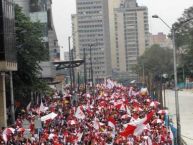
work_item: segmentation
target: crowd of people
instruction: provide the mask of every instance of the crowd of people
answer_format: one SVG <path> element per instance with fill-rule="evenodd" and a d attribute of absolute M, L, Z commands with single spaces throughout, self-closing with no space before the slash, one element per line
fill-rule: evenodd
<path fill-rule="evenodd" d="M 17 117 L 15 124 L 7 128 L 0 129 L 0 144 L 17 145 L 25 144 L 26 145 L 173 145 L 173 135 L 165 120 L 165 115 L 167 114 L 167 110 L 162 110 L 160 103 L 152 99 L 146 88 L 137 89 L 137 87 L 129 86 L 125 87 L 110 80 L 104 84 L 98 84 L 86 93 L 75 93 L 71 95 L 67 91 L 62 97 L 55 93 L 51 96 L 43 96 L 40 104 L 29 103 L 25 110 Z"/>

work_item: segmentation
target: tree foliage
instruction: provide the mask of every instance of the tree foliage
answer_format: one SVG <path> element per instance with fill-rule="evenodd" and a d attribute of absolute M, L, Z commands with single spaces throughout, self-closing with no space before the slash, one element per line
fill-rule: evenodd
<path fill-rule="evenodd" d="M 158 96 L 159 101 L 161 101 L 161 87 L 160 87 L 163 82 L 162 78 L 163 74 L 168 74 L 171 76 L 172 73 L 173 75 L 173 54 L 171 49 L 161 47 L 158 45 L 154 45 L 149 48 L 147 48 L 143 55 L 139 57 L 138 62 L 138 63 L 135 67 L 135 72 L 139 74 L 142 82 L 144 81 L 148 88 L 149 88 L 150 92 L 154 92 L 155 94 L 153 95 Z"/>
<path fill-rule="evenodd" d="M 184 68 L 187 76 L 192 76 L 193 72 L 193 60 L 192 62 L 193 56 L 193 7 L 189 7 L 191 8 L 186 9 L 183 14 L 173 26 L 176 30 L 176 46 L 177 46 L 179 62 L 178 61 L 179 67 L 180 68 Z"/>
<path fill-rule="evenodd" d="M 142 72 L 142 65 L 144 68 L 145 73 L 150 73 L 154 76 L 165 73 L 170 74 L 173 72 L 173 63 L 172 50 L 167 48 L 163 48 L 158 45 L 154 45 L 147 49 L 146 49 L 145 53 L 139 58 L 138 65 L 138 69 L 139 67 Z"/>
<path fill-rule="evenodd" d="M 30 19 L 23 14 L 20 7 L 16 5 L 15 8 L 15 18 L 16 38 L 16 49 L 17 53 L 18 71 L 14 72 L 13 77 L 14 78 L 13 83 L 14 81 L 15 94 L 18 95 L 24 94 L 34 90 L 38 90 L 45 87 L 45 83 L 41 80 L 38 77 L 41 67 L 39 66 L 39 62 L 42 61 L 46 60 L 48 55 L 48 50 L 45 46 L 42 39 L 43 34 L 42 31 L 42 25 L 38 22 L 31 22 Z"/>

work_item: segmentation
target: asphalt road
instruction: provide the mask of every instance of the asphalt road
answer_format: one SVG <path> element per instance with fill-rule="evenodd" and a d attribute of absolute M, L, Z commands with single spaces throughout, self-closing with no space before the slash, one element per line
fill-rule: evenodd
<path fill-rule="evenodd" d="M 186 142 L 189 145 L 193 145 L 193 90 L 182 90 L 178 91 L 179 98 L 180 112 L 180 117 L 181 129 L 181 133 L 183 138 Z M 176 124 L 176 120 L 175 101 L 175 97 L 174 90 L 166 90 L 166 105 L 169 109 L 169 113 L 172 115 L 172 119 L 175 124 Z"/>

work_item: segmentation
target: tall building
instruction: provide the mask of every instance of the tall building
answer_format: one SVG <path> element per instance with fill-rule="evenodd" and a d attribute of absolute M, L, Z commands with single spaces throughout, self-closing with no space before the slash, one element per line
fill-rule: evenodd
<path fill-rule="evenodd" d="M 107 77 L 111 76 L 112 69 L 111 60 L 111 51 L 110 36 L 109 21 L 108 0 L 76 0 L 77 12 L 77 14 L 72 16 L 72 22 L 74 27 L 73 28 L 72 33 L 75 34 L 77 33 L 76 37 L 73 38 L 75 44 L 76 41 L 75 49 L 81 59 L 83 59 L 83 52 L 85 48 L 86 59 L 87 73 L 91 78 L 89 71 L 90 73 L 91 71 L 91 63 L 89 62 L 92 62 L 93 75 L 94 79 L 102 80 Z M 74 40 L 74 39 L 78 39 L 79 40 Z M 91 53 L 91 58 L 90 56 Z"/>
<path fill-rule="evenodd" d="M 26 16 L 30 17 L 31 20 L 35 22 L 39 21 L 40 23 L 44 25 L 43 32 L 43 41 L 46 47 L 48 48 L 49 52 L 49 60 L 52 61 L 59 60 L 60 53 L 60 49 L 58 45 L 58 42 L 55 30 L 53 23 L 52 14 L 52 10 L 51 6 L 52 4 L 52 0 L 14 0 L 16 4 L 18 4 L 21 8 L 22 6 L 22 10 Z"/>
<path fill-rule="evenodd" d="M 55 69 L 53 66 L 52 62 L 55 61 L 59 61 L 60 59 L 60 47 L 58 46 L 58 42 L 55 30 L 53 23 L 52 14 L 52 0 L 14 0 L 16 4 L 17 4 L 21 7 L 24 14 L 30 18 L 32 22 L 36 22 L 39 21 L 43 26 L 43 30 L 42 28 L 43 34 L 43 42 L 46 48 L 48 49 L 49 53 L 49 60 L 45 60 L 44 62 L 40 62 L 40 65 L 42 69 L 40 76 L 43 78 L 50 79 L 50 80 L 54 78 L 56 74 Z"/>
<path fill-rule="evenodd" d="M 137 5 L 136 0 L 122 0 L 119 7 L 114 9 L 114 13 L 115 17 L 114 16 L 115 24 L 115 47 L 111 49 L 113 49 L 114 54 L 112 54 L 113 62 L 113 74 L 117 77 L 126 78 L 131 80 L 133 79 L 137 79 L 137 74 L 134 73 L 132 69 L 135 64 L 137 64 L 137 60 L 139 56 L 143 54 L 145 50 L 149 45 L 149 33 L 148 16 L 148 12 L 147 7 L 142 7 Z"/>
<path fill-rule="evenodd" d="M 150 34 L 150 38 L 149 36 L 150 40 L 150 46 L 156 44 L 160 45 L 161 47 L 170 48 L 172 49 L 173 48 L 172 41 L 171 39 L 166 36 L 167 35 L 161 32 L 157 33 L 159 34 Z"/>
<path fill-rule="evenodd" d="M 69 53 L 70 52 L 66 51 L 64 53 L 64 61 L 69 61 Z"/>
<path fill-rule="evenodd" d="M 17 69 L 16 51 L 15 46 L 15 14 L 14 9 L 13 0 L 1 0 L 0 3 L 0 73 L 0 103 L 1 101 L 0 110 L 0 127 L 7 127 L 7 111 L 6 106 L 7 108 L 6 101 L 6 82 L 7 74 L 4 72 L 9 72 L 10 82 L 12 82 L 12 71 L 16 71 Z M 13 114 L 14 110 L 14 102 L 12 102 L 13 105 L 11 105 L 11 111 Z M 11 87 L 9 88 L 12 88 L 12 83 L 10 83 Z M 14 117 L 11 119 L 14 120 Z M 12 95 L 11 95 L 12 97 L 14 96 Z"/>
<path fill-rule="evenodd" d="M 90 47 L 92 56 L 94 77 L 97 78 L 103 78 L 111 76 L 115 78 L 120 77 L 118 78 L 136 79 L 137 75 L 132 71 L 132 67 L 137 63 L 137 58 L 145 52 L 145 48 L 149 46 L 149 33 L 148 16 L 148 12 L 147 7 L 138 6 L 136 0 L 76 0 L 77 8 L 77 14 L 72 16 L 72 23 L 73 45 L 76 50 L 76 55 L 80 55 L 81 58 L 83 58 L 83 49 L 86 48 L 87 66 L 89 71 L 90 65 Z"/>
<path fill-rule="evenodd" d="M 78 15 L 74 14 L 71 16 L 72 26 L 72 42 L 73 42 L 72 46 L 74 50 L 73 51 L 75 54 L 75 59 L 79 59 L 80 57 L 80 51 L 79 46 L 78 35 L 79 34 L 78 31 L 78 29 L 77 16 Z M 69 57 L 68 58 L 69 60 Z"/>
<path fill-rule="evenodd" d="M 117 8 L 119 8 L 121 3 L 122 3 L 122 0 L 109 0 L 109 14 L 110 28 L 109 26 L 110 30 L 110 34 L 111 46 L 111 54 L 112 70 L 112 75 L 114 75 L 116 71 L 115 67 L 112 66 L 116 66 L 116 46 L 115 35 L 116 37 L 115 32 L 116 32 L 115 29 L 115 13 L 114 9 Z"/>

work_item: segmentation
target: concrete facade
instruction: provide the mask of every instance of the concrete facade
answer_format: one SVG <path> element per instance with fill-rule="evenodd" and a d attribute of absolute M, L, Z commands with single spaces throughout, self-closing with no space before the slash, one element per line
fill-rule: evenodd
<path fill-rule="evenodd" d="M 49 49 L 50 61 L 59 61 L 60 59 L 60 48 L 58 44 L 58 41 L 57 36 L 55 30 L 55 28 L 53 22 L 52 7 L 51 8 L 52 4 L 52 1 L 51 0 L 47 2 L 47 6 L 48 20 L 48 39 Z"/>
<path fill-rule="evenodd" d="M 160 45 L 162 47 L 168 48 L 172 49 L 173 48 L 172 41 L 171 39 L 166 36 L 167 35 L 161 32 L 157 33 L 159 34 L 150 34 L 150 38 L 149 36 L 150 40 L 150 46 L 156 44 Z"/>
<path fill-rule="evenodd" d="M 75 14 L 71 16 L 72 24 L 72 46 L 74 50 L 74 58 L 76 59 L 80 59 L 80 51 L 79 47 L 78 34 L 78 28 L 77 15 Z M 68 55 L 68 59 L 69 61 L 69 57 Z M 65 55 L 64 59 L 66 57 Z"/>
<path fill-rule="evenodd" d="M 14 0 L 16 4 L 23 8 L 22 9 L 25 15 L 29 17 L 32 21 L 36 22 L 38 21 L 44 25 L 44 28 L 43 33 L 44 31 L 43 41 L 45 44 L 45 45 L 49 50 L 49 55 L 50 61 L 58 61 L 60 58 L 60 47 L 58 46 L 58 42 L 57 37 L 54 26 L 52 16 L 52 0 Z"/>
<path fill-rule="evenodd" d="M 42 65 L 40 62 L 40 66 L 42 66 L 42 70 L 43 69 L 40 75 L 46 74 L 45 78 L 46 76 L 47 78 L 47 72 L 46 72 L 48 65 L 46 64 L 51 64 L 50 63 L 49 61 L 58 61 L 60 60 L 60 48 L 58 44 L 57 36 L 55 30 L 52 17 L 52 0 L 15 0 L 15 3 L 22 7 L 23 11 L 26 16 L 30 17 L 31 21 L 35 22 L 39 21 L 40 23 L 44 25 L 43 32 L 43 42 L 49 51 L 49 60 L 48 62 L 42 62 Z M 52 77 L 56 76 L 55 75 L 54 70 L 51 72 L 53 72 Z M 50 67 L 53 67 L 51 66 L 49 65 Z M 47 61 L 46 59 L 45 61 Z M 43 75 L 42 77 L 44 77 Z"/>
<path fill-rule="evenodd" d="M 73 26 L 76 26 L 77 28 L 78 29 L 74 28 L 72 33 L 77 33 L 79 37 L 74 37 L 73 39 L 75 43 L 76 41 L 74 39 L 78 39 L 78 48 L 76 45 L 76 50 L 79 54 L 76 53 L 77 56 L 78 54 L 82 60 L 83 58 L 83 50 L 85 47 L 86 51 L 86 55 L 87 59 L 86 58 L 87 68 L 87 74 L 89 74 L 90 66 L 90 48 L 91 48 L 93 67 L 93 76 L 94 78 L 103 79 L 107 77 L 111 76 L 112 69 L 111 60 L 111 45 L 110 40 L 109 19 L 109 5 L 108 0 L 76 0 L 77 11 L 76 18 L 72 19 Z M 76 25 L 77 22 L 77 27 Z"/>
<path fill-rule="evenodd" d="M 111 48 L 111 52 L 112 68 L 112 72 L 117 71 L 113 69 L 116 68 L 112 66 L 116 66 L 116 51 L 115 47 L 116 48 L 115 33 L 115 13 L 114 9 L 117 8 L 119 8 L 121 4 L 122 1 L 120 0 L 109 0 L 109 14 L 110 28 L 109 26 L 110 30 L 110 34 Z"/>
<path fill-rule="evenodd" d="M 97 0 L 93 1 L 85 0 L 77 0 L 77 14 L 72 16 L 72 33 L 78 34 L 73 37 L 74 45 L 77 49 L 76 48 L 77 54 L 75 55 L 80 55 L 81 58 L 83 58 L 83 48 L 86 48 L 87 64 L 88 70 L 90 66 L 89 61 L 90 57 L 89 52 L 89 46 L 92 44 L 97 44 L 94 46 L 92 45 L 92 57 L 94 64 L 93 63 L 94 73 L 95 77 L 103 76 L 104 78 L 110 76 L 116 77 L 119 76 L 123 76 L 127 78 L 136 79 L 137 75 L 132 72 L 133 65 L 137 64 L 137 58 L 145 52 L 145 48 L 149 47 L 149 33 L 148 16 L 148 12 L 147 7 L 141 7 L 137 5 L 136 0 Z"/>
<path fill-rule="evenodd" d="M 69 61 L 69 53 L 70 52 L 66 51 L 64 53 L 64 61 Z"/>
<path fill-rule="evenodd" d="M 126 0 L 121 3 L 119 8 L 114 9 L 115 19 L 115 39 L 116 47 L 111 49 L 115 49 L 115 58 L 117 58 L 112 61 L 115 61 L 113 67 L 113 71 L 114 69 L 120 78 L 124 77 L 131 80 L 136 79 L 137 79 L 137 75 L 133 72 L 132 68 L 137 62 L 138 57 L 144 53 L 145 49 L 145 48 L 149 47 L 149 33 L 148 16 L 148 12 L 147 7 L 142 7 L 137 5 L 136 0 Z"/>
<path fill-rule="evenodd" d="M 17 60 L 16 56 L 15 39 L 15 17 L 14 5 L 13 0 L 3 0 L 1 1 L 0 2 L 0 32 L 1 30 L 0 37 L 0 127 L 7 127 L 7 121 L 6 96 L 6 85 L 5 74 L 6 72 L 10 72 L 11 75 L 12 73 L 12 71 L 17 71 Z M 12 83 L 10 85 L 10 92 L 12 98 L 11 105 L 12 110 L 14 110 L 14 106 L 12 88 Z M 12 82 L 12 78 L 11 76 L 10 78 L 10 82 Z"/>
<path fill-rule="evenodd" d="M 1 101 L 0 110 L 0 127 L 7 127 L 7 118 L 6 103 L 6 96 L 5 91 L 6 93 L 5 86 L 5 73 L 1 73 L 0 76 L 0 91 L 1 89 L 0 94 L 0 103 Z"/>

